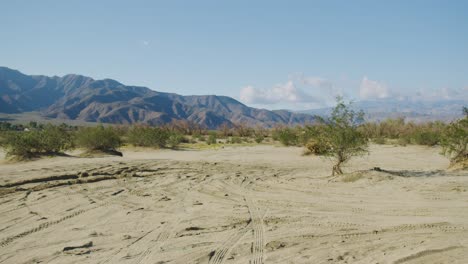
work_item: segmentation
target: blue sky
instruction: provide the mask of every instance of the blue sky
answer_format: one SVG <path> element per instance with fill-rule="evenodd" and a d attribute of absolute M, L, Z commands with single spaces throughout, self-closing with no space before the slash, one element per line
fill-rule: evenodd
<path fill-rule="evenodd" d="M 126 84 L 146 86 L 154 90 L 184 94 L 214 94 L 231 96 L 249 105 L 274 109 L 282 108 L 297 109 L 313 108 L 329 105 L 338 93 L 354 100 L 409 97 L 413 99 L 468 98 L 468 1 L 377 1 L 192 1 L 99 1 L 79 0 L 9 1 L 0 1 L 0 65 L 17 69 L 28 74 L 63 75 L 71 72 L 98 78 L 112 78 Z"/>

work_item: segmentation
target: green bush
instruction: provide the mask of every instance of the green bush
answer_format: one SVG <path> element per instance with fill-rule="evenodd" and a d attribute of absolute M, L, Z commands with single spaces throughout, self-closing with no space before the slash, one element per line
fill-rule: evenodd
<path fill-rule="evenodd" d="M 100 125 L 95 127 L 87 127 L 79 129 L 76 133 L 76 141 L 77 145 L 86 149 L 89 151 L 94 151 L 113 152 L 117 150 L 122 144 L 119 134 L 113 127 L 105 127 Z"/>
<path fill-rule="evenodd" d="M 415 133 L 411 135 L 411 139 L 412 143 L 420 145 L 434 146 L 438 144 L 440 141 L 441 134 L 433 131 L 416 131 Z"/>
<path fill-rule="evenodd" d="M 3 145 L 5 147 L 7 156 L 21 159 L 25 159 L 41 155 L 57 154 L 73 148 L 73 141 L 71 135 L 64 129 L 60 127 L 51 125 L 46 125 L 43 130 L 38 130 L 15 132 L 11 132 L 6 135 Z"/>
<path fill-rule="evenodd" d="M 278 139 L 283 145 L 288 146 L 294 146 L 298 144 L 298 137 L 293 129 L 289 128 L 284 128 L 280 130 L 279 129 L 277 137 Z"/>
<path fill-rule="evenodd" d="M 386 142 L 385 138 L 381 137 L 376 137 L 378 138 L 374 138 L 373 141 L 376 145 L 377 144 L 382 145 L 386 143 Z"/>
<path fill-rule="evenodd" d="M 210 132 L 208 136 L 208 138 L 206 142 L 208 145 L 215 144 L 216 144 L 217 136 L 216 132 Z"/>
<path fill-rule="evenodd" d="M 256 143 L 260 144 L 265 138 L 265 136 L 260 134 L 256 134 L 254 139 Z"/>
<path fill-rule="evenodd" d="M 465 118 L 451 123 L 444 131 L 441 142 L 442 149 L 442 153 L 450 158 L 452 164 L 462 162 L 466 162 L 468 159 L 468 114 L 467 112 Z"/>
<path fill-rule="evenodd" d="M 229 143 L 234 144 L 241 144 L 242 142 L 242 138 L 237 136 L 233 136 L 232 138 L 231 136 Z"/>
<path fill-rule="evenodd" d="M 332 175 L 339 174 L 337 175 L 343 174 L 341 167 L 354 156 L 360 156 L 368 152 L 368 137 L 358 129 L 364 118 L 364 113 L 361 111 L 357 112 L 352 108 L 350 104 L 345 104 L 341 97 L 337 97 L 337 104 L 331 114 L 330 118 L 326 119 L 316 116 L 317 120 L 322 123 L 323 126 L 317 139 L 324 147 L 322 155 L 334 158 L 335 164 L 332 169 Z"/>
<path fill-rule="evenodd" d="M 165 147 L 171 135 L 169 131 L 159 128 L 155 128 L 144 126 L 134 126 L 128 131 L 127 136 L 127 142 L 135 146 L 148 147 L 157 147 L 161 148 Z"/>
<path fill-rule="evenodd" d="M 171 133 L 167 141 L 167 146 L 170 148 L 174 149 L 178 147 L 185 139 L 183 135 L 176 132 L 172 132 L 174 133 Z"/>

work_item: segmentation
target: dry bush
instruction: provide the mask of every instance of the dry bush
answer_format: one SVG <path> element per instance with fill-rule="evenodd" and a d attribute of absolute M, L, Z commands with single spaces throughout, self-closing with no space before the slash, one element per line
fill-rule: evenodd
<path fill-rule="evenodd" d="M 242 122 L 238 123 L 235 123 L 233 129 L 234 135 L 241 137 L 250 137 L 253 133 L 253 129 L 246 124 L 248 123 Z"/>

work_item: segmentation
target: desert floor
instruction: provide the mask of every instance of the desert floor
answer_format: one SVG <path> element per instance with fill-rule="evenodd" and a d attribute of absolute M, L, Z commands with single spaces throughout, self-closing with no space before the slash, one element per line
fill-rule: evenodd
<path fill-rule="evenodd" d="M 81 158 L 77 157 L 56 157 L 21 163 L 0 162 L 0 263 L 239 263 L 468 263 L 468 171 L 445 171 L 449 164 L 446 158 L 438 154 L 438 148 L 416 147 L 372 146 L 370 155 L 355 159 L 344 169 L 348 174 L 338 178 L 330 178 L 331 162 L 317 157 L 301 155 L 302 149 L 263 145 L 252 147 L 229 147 L 207 150 L 168 150 L 124 149 L 124 157 Z M 378 166 L 385 171 L 370 170 Z"/>

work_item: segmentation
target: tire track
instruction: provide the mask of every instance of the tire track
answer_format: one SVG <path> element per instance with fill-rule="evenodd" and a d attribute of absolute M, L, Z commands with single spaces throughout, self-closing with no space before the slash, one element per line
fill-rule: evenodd
<path fill-rule="evenodd" d="M 94 208 L 87 209 L 83 209 L 76 211 L 73 213 L 56 220 L 43 223 L 36 227 L 23 232 L 13 236 L 8 237 L 4 239 L 0 242 L 0 247 L 4 247 L 16 240 L 26 236 L 40 231 L 49 227 L 60 223 L 64 221 L 77 216 L 81 214 L 96 208 L 98 207 L 94 207 Z"/>
<path fill-rule="evenodd" d="M 399 259 L 393 262 L 394 264 L 398 264 L 402 263 L 416 259 L 427 256 L 428 255 L 439 253 L 460 248 L 460 246 L 452 246 L 448 247 L 439 249 L 432 249 L 420 251 L 416 253 L 410 255 Z"/>
<path fill-rule="evenodd" d="M 159 234 L 154 242 L 155 244 L 151 247 L 147 249 L 142 253 L 140 255 L 136 260 L 134 263 L 137 264 L 144 263 L 148 263 L 152 259 L 153 255 L 158 253 L 158 251 L 154 250 L 154 249 L 163 247 L 166 241 L 173 237 L 175 233 L 175 229 L 180 222 L 180 219 L 177 219 L 177 220 L 170 223 L 165 226 L 165 227 Z"/>
<path fill-rule="evenodd" d="M 245 226 L 233 234 L 228 237 L 219 248 L 215 250 L 215 253 L 208 263 L 212 264 L 222 264 L 229 255 L 233 248 L 238 245 L 238 244 L 244 237 L 253 226 L 253 222 L 251 218 L 251 221 Z M 266 211 L 262 217 L 262 222 L 266 215 Z"/>
<path fill-rule="evenodd" d="M 252 225 L 253 230 L 254 240 L 252 246 L 252 258 L 250 262 L 252 264 L 264 264 L 264 247 L 265 243 L 264 238 L 264 231 L 263 218 L 259 216 L 258 208 L 254 204 L 250 197 L 244 197 L 244 198 L 248 207 Z"/>

